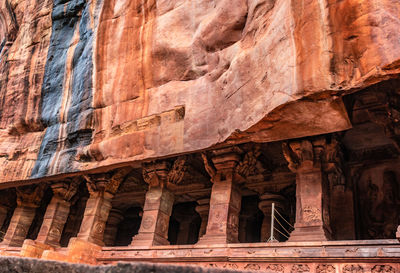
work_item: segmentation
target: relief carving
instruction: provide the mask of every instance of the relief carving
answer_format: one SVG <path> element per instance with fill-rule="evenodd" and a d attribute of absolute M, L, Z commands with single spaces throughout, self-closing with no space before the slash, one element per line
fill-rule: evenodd
<path fill-rule="evenodd" d="M 226 264 L 225 264 L 221 267 L 223 268 L 232 269 L 236 270 L 234 269 L 238 269 L 238 265 L 233 263 L 228 263 Z"/>
<path fill-rule="evenodd" d="M 305 206 L 303 209 L 303 218 L 307 223 L 321 220 L 321 211 L 317 208 L 309 206 Z"/>
<path fill-rule="evenodd" d="M 266 266 L 266 272 L 271 273 L 283 273 L 284 271 L 284 267 L 282 265 L 276 264 L 271 264 Z M 292 267 L 292 271 L 293 273 L 293 269 Z M 296 272 L 298 272 L 297 270 Z"/>
<path fill-rule="evenodd" d="M 145 229 L 149 229 L 154 225 L 155 221 L 154 217 L 152 216 L 145 216 L 143 220 L 142 221 L 142 227 Z"/>
<path fill-rule="evenodd" d="M 388 265 L 376 265 L 371 269 L 371 273 L 395 273 L 395 269 L 392 266 Z"/>
<path fill-rule="evenodd" d="M 167 178 L 167 182 L 173 184 L 177 185 L 177 184 L 181 183 L 182 180 L 186 171 L 187 171 L 186 160 L 187 160 L 186 156 L 180 156 L 175 160 L 173 165 L 171 169 L 168 174 Z"/>
<path fill-rule="evenodd" d="M 302 264 L 296 264 L 292 266 L 291 273 L 297 273 L 310 272 L 310 269 L 308 265 Z"/>
<path fill-rule="evenodd" d="M 94 225 L 94 229 L 93 229 L 95 233 L 100 234 L 102 234 L 104 232 L 105 228 L 105 223 L 103 222 L 98 222 Z"/>
<path fill-rule="evenodd" d="M 217 171 L 213 164 L 208 158 L 206 154 L 207 153 L 201 153 L 202 158 L 204 163 L 205 169 L 211 178 L 211 182 L 214 183 L 214 179 L 217 173 Z"/>
<path fill-rule="evenodd" d="M 364 271 L 363 267 L 359 265 L 347 265 L 343 267 L 343 273 L 363 273 Z"/>
<path fill-rule="evenodd" d="M 400 200 L 398 192 L 399 185 L 398 184 L 395 173 L 391 171 L 385 171 L 383 174 L 383 178 L 381 183 L 373 183 L 369 175 L 366 182 L 368 186 L 366 192 L 366 196 L 362 201 L 365 208 L 363 217 L 365 233 L 366 238 L 381 239 L 386 239 L 395 238 L 395 234 L 397 227 L 400 223 L 399 221 L 400 215 Z"/>
<path fill-rule="evenodd" d="M 188 168 L 186 164 L 187 160 L 187 156 L 181 156 L 176 159 L 172 165 L 167 161 L 157 161 L 148 163 L 144 163 L 142 167 L 142 175 L 145 182 L 151 187 L 163 187 L 173 185 L 177 185 L 181 183 Z"/>
<path fill-rule="evenodd" d="M 316 272 L 319 273 L 332 273 L 336 272 L 336 270 L 334 266 L 330 265 L 318 265 L 316 269 Z"/>
<path fill-rule="evenodd" d="M 343 171 L 343 151 L 341 146 L 338 140 L 336 135 L 333 135 L 330 143 L 326 145 L 323 161 L 323 168 L 326 174 L 327 174 L 327 178 L 331 186 L 336 187 L 334 186 L 338 186 L 345 187 L 346 183 L 345 177 Z"/>
<path fill-rule="evenodd" d="M 112 198 L 116 193 L 121 183 L 125 178 L 127 174 L 131 171 L 130 168 L 123 168 L 119 169 L 112 173 L 106 173 L 90 175 L 83 175 L 86 181 L 86 185 L 90 195 L 93 196 L 97 196 L 104 195 L 105 197 Z"/>
<path fill-rule="evenodd" d="M 255 264 L 246 264 L 244 267 L 245 270 L 255 271 L 259 271 L 261 267 L 259 266 L 261 265 Z M 268 269 L 268 266 L 267 267 Z"/>
<path fill-rule="evenodd" d="M 246 177 L 257 174 L 259 172 L 260 166 L 258 165 L 262 164 L 256 159 L 261 155 L 261 146 L 259 145 L 254 145 L 251 150 L 247 152 L 244 156 L 243 160 L 241 161 L 237 167 L 237 171 L 241 176 Z"/>

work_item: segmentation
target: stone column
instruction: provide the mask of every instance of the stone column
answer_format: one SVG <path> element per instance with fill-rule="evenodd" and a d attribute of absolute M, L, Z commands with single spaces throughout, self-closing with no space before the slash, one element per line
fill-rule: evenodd
<path fill-rule="evenodd" d="M 79 180 L 71 180 L 52 184 L 51 187 L 53 192 L 53 196 L 46 210 L 40 230 L 36 240 L 31 240 L 29 239 L 25 240 L 21 250 L 21 256 L 25 257 L 40 258 L 44 250 L 52 249 L 60 246 L 60 242 L 63 229 L 68 217 L 70 209 L 72 197 L 76 194 L 79 183 Z"/>
<path fill-rule="evenodd" d="M 112 206 L 111 202 L 123 178 L 127 174 L 123 171 L 118 171 L 113 175 L 107 173 L 84 176 L 87 182 L 87 186 L 90 196 L 87 201 L 81 226 L 76 238 L 101 246 L 104 245 L 103 239 L 106 223 Z"/>
<path fill-rule="evenodd" d="M 36 213 L 36 210 L 39 206 L 44 193 L 45 183 L 40 183 L 42 184 L 36 185 L 23 186 L 16 188 L 17 200 L 17 206 L 14 211 L 12 216 L 11 221 L 3 241 L 1 244 L 5 246 L 18 247 L 22 246 Z"/>
<path fill-rule="evenodd" d="M 197 201 L 198 205 L 196 206 L 196 210 L 199 214 L 201 218 L 201 224 L 199 232 L 199 238 L 205 234 L 206 232 L 208 220 L 210 204 L 209 205 L 210 199 L 206 198 L 208 199 L 202 199 Z"/>
<path fill-rule="evenodd" d="M 9 209 L 10 208 L 4 205 L 0 205 L 0 228 L 2 227 L 7 216 L 7 214 Z"/>
<path fill-rule="evenodd" d="M 296 218 L 295 229 L 290 236 L 289 241 L 324 241 L 330 239 L 331 234 L 329 215 L 329 205 L 327 192 L 328 186 L 327 180 L 324 175 L 322 168 L 323 158 L 326 146 L 325 138 L 320 138 L 315 140 L 307 140 L 293 141 L 288 144 L 286 143 L 283 144 L 283 150 L 285 157 L 289 163 L 289 169 L 296 173 Z"/>
<path fill-rule="evenodd" d="M 147 247 L 155 245 L 169 245 L 168 234 L 169 222 L 174 202 L 174 195 L 168 188 L 168 178 L 170 170 L 170 164 L 166 161 L 159 161 L 157 162 L 149 163 L 143 165 L 143 177 L 145 182 L 149 184 L 149 188 L 146 194 L 142 220 L 141 223 L 138 234 L 132 238 L 132 246 Z"/>
<path fill-rule="evenodd" d="M 124 218 L 123 213 L 118 209 L 111 209 L 111 210 L 109 214 L 105 230 L 104 237 L 104 242 L 106 246 L 112 246 L 114 245 L 118 230 L 118 227 L 120 223 Z"/>
<path fill-rule="evenodd" d="M 272 207 L 272 203 L 275 203 L 275 208 L 279 210 L 281 214 L 285 209 L 285 204 L 284 206 L 285 198 L 279 194 L 269 193 L 265 193 L 260 196 L 260 201 L 258 205 L 259 209 L 263 212 L 264 216 L 262 225 L 261 230 L 261 239 L 260 237 L 261 242 L 266 242 L 270 238 L 271 234 L 271 219 Z M 274 231 L 274 236 L 276 240 L 280 241 L 281 236 L 278 232 Z M 283 224 L 284 220 L 279 221 Z M 276 227 L 282 230 L 279 226 Z"/>
<path fill-rule="evenodd" d="M 68 250 L 66 254 L 52 251 L 44 251 L 42 258 L 47 259 L 54 259 L 77 263 L 97 264 L 96 255 L 101 251 L 101 247 L 104 245 L 103 240 L 106 222 L 112 206 L 111 201 L 118 189 L 120 184 L 128 173 L 130 172 L 130 168 L 123 168 L 110 173 L 97 174 L 84 176 L 87 182 L 86 185 L 88 189 L 90 196 L 87 202 L 79 232 L 75 238 L 71 238 L 68 245 Z"/>
<path fill-rule="evenodd" d="M 79 184 L 79 180 L 70 180 L 72 181 L 61 182 L 55 183 L 51 185 L 53 196 L 46 210 L 41 228 L 38 235 L 36 241 L 42 243 L 51 245 L 57 247 L 60 245 L 60 241 L 64 226 L 67 220 L 69 214 L 71 203 L 72 197 L 76 194 Z"/>
<path fill-rule="evenodd" d="M 241 195 L 238 187 L 238 183 L 242 178 L 236 173 L 236 167 L 240 161 L 239 150 L 235 147 L 231 147 L 214 151 L 211 163 L 203 153 L 206 170 L 210 174 L 213 184 L 210 201 L 210 208 L 206 234 L 199 240 L 198 244 L 215 244 L 238 243 L 238 232 L 239 216 L 241 204 Z"/>

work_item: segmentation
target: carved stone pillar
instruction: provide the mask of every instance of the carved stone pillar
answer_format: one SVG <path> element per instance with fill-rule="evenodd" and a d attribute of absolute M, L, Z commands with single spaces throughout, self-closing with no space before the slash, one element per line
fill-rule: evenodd
<path fill-rule="evenodd" d="M 240 161 L 239 150 L 235 147 L 228 148 L 217 150 L 213 152 L 212 163 L 203 155 L 206 169 L 210 175 L 213 185 L 211 195 L 209 216 L 206 233 L 199 241 L 198 244 L 215 244 L 238 243 L 238 234 L 239 216 L 241 204 L 241 195 L 238 187 L 238 183 L 241 178 L 236 171 L 236 167 Z"/>
<path fill-rule="evenodd" d="M 85 176 L 87 182 L 87 186 L 90 196 L 87 201 L 82 223 L 77 238 L 100 246 L 104 245 L 103 239 L 106 223 L 112 206 L 111 202 L 120 184 L 128 171 L 123 169 L 118 171 L 112 175 L 107 173 L 95 175 Z"/>
<path fill-rule="evenodd" d="M 78 180 L 69 180 L 71 181 L 58 182 L 51 185 L 53 196 L 46 210 L 40 230 L 36 240 L 25 240 L 21 250 L 20 256 L 36 258 L 40 258 L 45 250 L 60 246 L 61 235 L 69 214 L 71 204 L 70 202 L 72 198 L 76 193 L 79 182 Z"/>
<path fill-rule="evenodd" d="M 210 199 L 206 198 L 208 199 L 202 199 L 197 201 L 198 205 L 196 206 L 196 210 L 199 214 L 201 218 L 201 224 L 199 232 L 199 238 L 205 234 L 206 232 L 208 220 L 210 204 Z"/>
<path fill-rule="evenodd" d="M 166 161 L 157 161 L 159 162 L 148 163 L 143 165 L 143 177 L 145 182 L 149 184 L 149 188 L 146 194 L 141 224 L 137 235 L 133 237 L 132 244 L 134 246 L 143 246 L 147 247 L 155 245 L 165 245 L 169 244 L 168 239 L 169 220 L 171 215 L 174 201 L 174 194 L 167 188 L 168 184 L 168 179 L 170 168 L 170 164 Z"/>
<path fill-rule="evenodd" d="M 322 159 L 326 146 L 326 142 L 323 137 L 313 141 L 309 140 L 291 141 L 293 142 L 283 144 L 283 150 L 285 157 L 289 163 L 289 169 L 296 173 L 296 218 L 295 229 L 290 236 L 289 241 L 322 241 L 330 239 L 331 234 L 329 215 L 329 205 L 327 192 L 328 188 L 327 182 L 322 169 Z"/>
<path fill-rule="evenodd" d="M 120 210 L 116 209 L 111 209 L 110 213 L 109 214 L 105 230 L 104 237 L 104 242 L 106 246 L 112 246 L 114 245 L 118 230 L 118 227 L 120 223 L 124 218 L 123 214 Z"/>
<path fill-rule="evenodd" d="M 272 203 L 275 203 L 275 208 L 280 211 L 281 215 L 285 208 L 285 198 L 279 194 L 269 193 L 265 193 L 260 196 L 260 201 L 258 205 L 259 209 L 263 212 L 264 216 L 262 225 L 261 230 L 261 239 L 260 237 L 261 242 L 266 242 L 270 238 L 271 234 L 271 219 L 272 207 Z M 281 238 L 282 239 L 280 234 L 278 232 L 274 232 L 274 236 L 279 242 Z M 283 224 L 283 219 L 279 221 Z"/>
<path fill-rule="evenodd" d="M 36 210 L 39 206 L 44 193 L 45 184 L 41 183 L 43 184 L 35 185 L 24 186 L 16 188 L 17 200 L 17 206 L 15 209 L 9 226 L 3 241 L 1 245 L 20 247 L 23 243 L 26 237 L 33 220 L 35 216 Z"/>
<path fill-rule="evenodd" d="M 54 246 L 59 246 L 62 233 L 63 229 L 68 217 L 70 209 L 72 197 L 76 194 L 78 188 L 79 182 L 78 180 L 71 180 L 71 181 L 55 183 L 51 185 L 53 196 L 47 208 L 45 213 L 43 222 L 36 241 Z"/>

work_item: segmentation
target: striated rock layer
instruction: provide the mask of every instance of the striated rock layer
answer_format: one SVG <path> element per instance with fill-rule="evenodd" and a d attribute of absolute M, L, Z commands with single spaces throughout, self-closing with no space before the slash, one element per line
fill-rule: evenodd
<path fill-rule="evenodd" d="M 341 96 L 379 82 L 398 76 L 400 63 L 400 3 L 396 0 L 373 1 L 341 0 L 222 0 L 215 1 L 153 0 L 69 0 L 0 0 L 0 182 L 12 182 L 89 170 L 96 168 L 200 150 L 222 143 L 266 142 L 345 130 L 351 127 Z"/>

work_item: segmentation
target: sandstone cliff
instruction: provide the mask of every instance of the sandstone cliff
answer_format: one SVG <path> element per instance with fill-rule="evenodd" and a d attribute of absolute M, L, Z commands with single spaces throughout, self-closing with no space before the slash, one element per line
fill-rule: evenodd
<path fill-rule="evenodd" d="M 237 143 L 247 141 L 265 142 L 345 130 L 351 126 L 341 99 L 342 95 L 362 89 L 374 83 L 398 76 L 400 63 L 400 4 L 398 0 L 366 1 L 346 0 L 221 0 L 216 1 L 160 0 L 69 0 L 0 0 L 0 182 L 10 182 L 70 173 L 123 163 L 199 150 L 224 142 Z"/>

